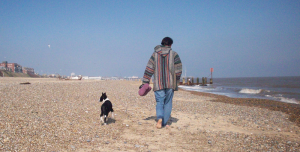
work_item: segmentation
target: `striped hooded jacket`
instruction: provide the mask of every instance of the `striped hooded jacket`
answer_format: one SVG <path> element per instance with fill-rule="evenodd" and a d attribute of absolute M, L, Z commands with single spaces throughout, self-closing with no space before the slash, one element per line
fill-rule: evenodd
<path fill-rule="evenodd" d="M 143 78 L 143 84 L 148 83 L 149 83 L 152 76 L 153 75 L 154 75 L 153 84 L 153 91 L 155 91 L 168 88 L 172 89 L 176 91 L 178 90 L 178 86 L 182 72 L 182 64 L 178 54 L 169 47 L 167 46 L 166 46 L 159 45 L 154 48 L 154 52 L 150 58 L 147 64 Z"/>

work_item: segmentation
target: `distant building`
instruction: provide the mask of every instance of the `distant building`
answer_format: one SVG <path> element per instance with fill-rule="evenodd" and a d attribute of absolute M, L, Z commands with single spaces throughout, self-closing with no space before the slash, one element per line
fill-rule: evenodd
<path fill-rule="evenodd" d="M 23 69 L 23 73 L 27 74 L 31 73 L 29 74 L 34 74 L 34 69 L 33 68 L 23 67 L 22 71 Z"/>
<path fill-rule="evenodd" d="M 127 77 L 126 79 L 126 77 L 123 79 L 127 80 L 131 80 L 136 81 L 141 79 L 136 76 L 131 76 L 133 77 Z"/>
<path fill-rule="evenodd" d="M 5 62 L 0 63 L 0 68 L 5 70 L 17 73 L 22 73 L 22 66 L 16 63 L 7 63 L 7 61 L 3 61 Z"/>
<path fill-rule="evenodd" d="M 7 61 L 2 61 L 4 62 L 0 63 L 0 70 L 8 70 L 7 63 Z"/>
<path fill-rule="evenodd" d="M 133 76 L 131 77 L 128 78 L 136 79 L 139 77 L 136 76 Z"/>
<path fill-rule="evenodd" d="M 103 78 L 100 76 L 98 77 L 88 77 L 88 79 L 94 79 L 101 80 Z"/>
<path fill-rule="evenodd" d="M 22 66 L 16 63 L 9 63 L 8 62 L 7 67 L 13 70 L 11 71 L 17 73 L 22 73 Z"/>
<path fill-rule="evenodd" d="M 56 74 L 51 74 L 47 76 L 51 78 L 56 78 L 57 77 Z"/>
<path fill-rule="evenodd" d="M 34 74 L 34 70 L 35 69 L 26 67 L 22 68 L 23 67 L 19 64 L 15 63 L 9 63 L 6 61 L 2 61 L 4 62 L 0 63 L 0 70 L 4 70 L 9 71 L 16 73 L 21 73 L 30 74 L 28 73 Z"/>

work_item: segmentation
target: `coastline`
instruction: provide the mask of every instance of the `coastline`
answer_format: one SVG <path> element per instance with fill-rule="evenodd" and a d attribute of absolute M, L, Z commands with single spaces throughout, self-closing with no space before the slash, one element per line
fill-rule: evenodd
<path fill-rule="evenodd" d="M 0 78 L 0 103 L 1 107 L 0 112 L 0 151 L 108 151 L 300 151 L 300 127 L 289 120 L 289 115 L 280 111 L 276 111 L 258 107 L 230 104 L 230 102 L 243 101 L 210 94 L 195 93 L 183 90 L 176 91 L 174 95 L 172 112 L 168 128 L 156 129 L 155 97 L 153 91 L 149 92 L 146 96 L 138 96 L 138 89 L 142 82 L 134 81 L 124 81 L 110 80 L 106 81 L 94 80 L 68 81 L 51 78 Z M 100 120 L 100 105 L 99 98 L 102 92 L 106 92 L 114 107 L 114 119 L 108 114 L 108 125 L 103 125 Z M 218 101 L 228 100 L 228 103 Z"/>
<path fill-rule="evenodd" d="M 296 123 L 300 128 L 300 104 L 296 104 L 288 103 L 272 100 L 265 99 L 249 98 L 233 98 L 221 95 L 218 95 L 210 93 L 201 92 L 186 90 L 180 88 L 179 90 L 190 92 L 193 94 L 201 96 L 211 97 L 216 98 L 211 102 L 218 102 L 231 104 L 243 106 L 256 107 L 267 109 L 274 111 L 280 111 L 285 113 L 289 115 L 289 120 Z"/>

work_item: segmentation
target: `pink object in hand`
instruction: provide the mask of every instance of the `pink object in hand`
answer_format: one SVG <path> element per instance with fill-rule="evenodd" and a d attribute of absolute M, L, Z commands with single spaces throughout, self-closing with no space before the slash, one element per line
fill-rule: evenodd
<path fill-rule="evenodd" d="M 140 96 L 144 96 L 147 95 L 148 92 L 151 91 L 152 88 L 150 87 L 148 83 L 146 83 L 141 87 L 143 88 L 139 89 L 139 92 L 138 92 Z"/>

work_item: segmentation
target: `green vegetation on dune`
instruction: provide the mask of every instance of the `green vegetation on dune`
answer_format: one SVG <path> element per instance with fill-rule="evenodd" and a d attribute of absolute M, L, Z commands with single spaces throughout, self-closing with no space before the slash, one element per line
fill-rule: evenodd
<path fill-rule="evenodd" d="M 0 77 L 4 77 L 2 76 L 7 77 L 31 77 L 27 74 L 21 73 L 16 73 L 8 71 L 1 70 L 0 73 Z"/>

